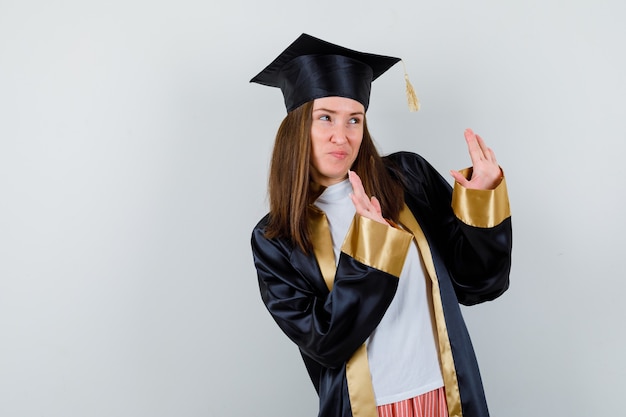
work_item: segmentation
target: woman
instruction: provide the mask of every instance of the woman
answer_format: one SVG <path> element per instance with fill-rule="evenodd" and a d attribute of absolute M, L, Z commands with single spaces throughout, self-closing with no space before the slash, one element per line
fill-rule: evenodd
<path fill-rule="evenodd" d="M 319 416 L 489 416 L 476 360 L 458 303 L 469 305 L 495 299 L 508 288 L 511 250 L 511 222 L 505 182 L 493 152 L 469 129 L 464 132 L 473 167 L 461 172 L 453 171 L 454 189 L 420 156 L 406 152 L 380 157 L 367 130 L 365 113 L 369 103 L 371 83 L 400 59 L 354 51 L 303 34 L 252 81 L 282 89 L 288 113 L 277 133 L 269 175 L 270 212 L 257 224 L 252 234 L 252 248 L 263 302 L 281 329 L 298 347 L 321 402 Z"/>

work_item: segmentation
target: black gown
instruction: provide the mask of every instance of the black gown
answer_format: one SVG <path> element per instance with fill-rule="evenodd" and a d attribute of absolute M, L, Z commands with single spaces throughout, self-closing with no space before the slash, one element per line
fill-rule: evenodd
<path fill-rule="evenodd" d="M 418 155 L 406 151 L 383 157 L 386 166 L 400 172 L 405 189 L 405 206 L 400 216 L 400 227 L 390 227 L 356 215 L 349 230 L 336 266 L 327 222 L 323 212 L 310 205 L 313 253 L 305 254 L 287 239 L 266 239 L 263 233 L 269 216 L 264 217 L 253 230 L 251 243 L 262 299 L 271 315 L 283 331 L 299 348 L 306 367 L 320 400 L 319 417 L 377 417 L 364 342 L 378 325 L 394 296 L 409 244 L 415 239 L 430 278 L 437 339 L 449 413 L 451 417 L 485 417 L 489 415 L 473 347 L 458 304 L 471 305 L 494 299 L 508 289 L 512 244 L 511 218 L 505 180 L 494 190 L 468 190 L 456 183 L 454 190 L 428 162 Z"/>

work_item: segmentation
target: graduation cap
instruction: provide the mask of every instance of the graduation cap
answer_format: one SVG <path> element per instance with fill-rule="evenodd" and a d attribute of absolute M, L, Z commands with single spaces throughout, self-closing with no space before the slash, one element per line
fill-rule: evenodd
<path fill-rule="evenodd" d="M 327 42 L 303 33 L 269 65 L 249 82 L 281 88 L 288 113 L 308 101 L 318 98 L 333 96 L 351 98 L 361 103 L 367 111 L 369 103 L 371 83 L 401 59 L 399 58 L 360 52 Z M 409 105 L 412 111 L 419 110 L 419 104 L 405 72 Z"/>

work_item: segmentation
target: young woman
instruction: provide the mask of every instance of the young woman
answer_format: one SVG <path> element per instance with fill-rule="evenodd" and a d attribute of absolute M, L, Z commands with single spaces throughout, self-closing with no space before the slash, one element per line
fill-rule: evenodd
<path fill-rule="evenodd" d="M 252 232 L 252 248 L 262 299 L 280 328 L 298 347 L 320 400 L 319 417 L 453 416 L 480 417 L 489 416 L 476 360 L 458 303 L 470 305 L 494 299 L 508 289 L 511 254 L 511 220 L 505 181 L 492 151 L 469 129 L 464 132 L 473 167 L 460 172 L 453 170 L 454 189 L 421 157 L 408 151 L 380 157 L 365 124 L 371 83 L 400 59 L 354 51 L 303 34 L 252 81 L 282 89 L 288 113 L 277 133 L 269 175 L 270 210 Z"/>

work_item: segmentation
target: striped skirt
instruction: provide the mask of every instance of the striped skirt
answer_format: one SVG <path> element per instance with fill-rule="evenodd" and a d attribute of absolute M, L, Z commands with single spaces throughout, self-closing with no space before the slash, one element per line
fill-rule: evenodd
<path fill-rule="evenodd" d="M 412 398 L 394 403 L 382 405 L 377 407 L 379 417 L 448 417 L 447 407 L 444 387 L 440 388 Z"/>

